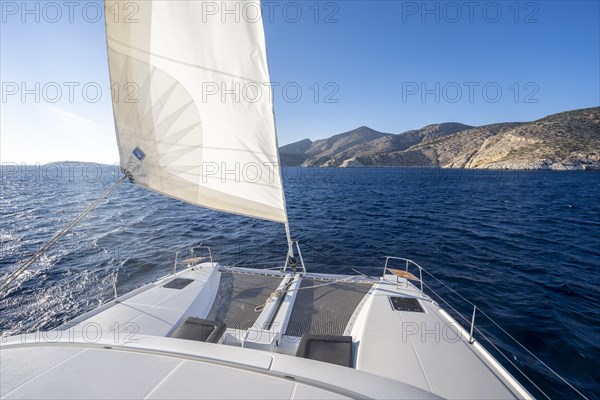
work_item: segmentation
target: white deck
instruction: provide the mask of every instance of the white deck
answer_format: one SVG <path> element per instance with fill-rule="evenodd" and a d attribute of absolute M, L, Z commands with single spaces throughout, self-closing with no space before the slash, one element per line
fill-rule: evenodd
<path fill-rule="evenodd" d="M 274 273 L 290 289 L 279 306 L 273 300 L 257 315 L 255 324 L 247 330 L 228 329 L 219 345 L 167 337 L 189 316 L 206 318 L 215 299 L 221 274 L 218 267 L 207 264 L 177 273 L 177 277 L 193 279 L 192 283 L 180 290 L 161 287 L 175 277 L 169 276 L 76 319 L 62 330 L 7 339 L 0 348 L 0 398 L 271 398 L 412 398 L 508 399 L 531 397 L 477 342 L 469 344 L 466 332 L 432 300 L 401 278 L 399 286 L 393 276 L 372 280 L 373 286 L 356 309 L 344 331 L 352 336 L 354 350 L 353 369 L 294 356 L 299 339 L 284 335 L 302 279 L 300 275 Z M 425 313 L 393 310 L 388 296 L 417 297 Z M 271 329 L 265 329 L 268 321 L 272 321 Z M 365 282 L 364 278 L 351 278 Z"/>

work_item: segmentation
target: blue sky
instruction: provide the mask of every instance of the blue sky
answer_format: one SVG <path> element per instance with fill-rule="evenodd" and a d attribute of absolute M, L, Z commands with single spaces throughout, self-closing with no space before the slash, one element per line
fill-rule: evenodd
<path fill-rule="evenodd" d="M 383 132 L 398 133 L 436 122 L 455 121 L 475 125 L 506 121 L 524 121 L 567 110 L 600 105 L 600 10 L 598 1 L 500 2 L 323 1 L 273 2 L 263 5 L 272 82 L 280 83 L 274 90 L 279 144 L 285 144 L 305 138 L 318 139 L 365 125 Z M 44 8 L 46 2 L 28 1 L 29 13 L 22 9 L 24 3 L 2 0 L 0 72 L 2 85 L 0 156 L 2 162 L 42 163 L 69 159 L 110 163 L 118 160 L 112 116 L 103 20 L 95 18 L 101 2 L 76 2 L 71 22 L 66 2 L 56 2 L 62 14 L 58 19 L 54 8 Z M 33 92 L 21 98 L 23 87 Z M 62 96 L 55 102 L 58 85 Z M 69 84 L 73 89 L 73 98 L 69 99 Z M 296 96 L 299 87 L 303 95 Z"/>

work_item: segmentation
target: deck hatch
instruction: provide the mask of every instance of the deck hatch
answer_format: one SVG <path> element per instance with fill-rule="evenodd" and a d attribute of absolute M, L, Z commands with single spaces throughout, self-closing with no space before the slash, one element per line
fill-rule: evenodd
<path fill-rule="evenodd" d="M 164 288 L 177 289 L 179 290 L 184 288 L 193 282 L 193 279 L 181 278 L 176 278 L 164 285 L 163 286 Z"/>
<path fill-rule="evenodd" d="M 292 311 L 286 330 L 285 335 L 301 337 L 305 334 L 328 335 L 343 335 L 350 319 L 363 298 L 374 285 L 367 283 L 316 280 L 309 278 L 303 278 Z"/>
<path fill-rule="evenodd" d="M 418 300 L 414 298 L 399 297 L 395 296 L 390 296 L 389 298 L 393 309 L 397 311 L 419 312 L 423 313 L 424 310 Z"/>

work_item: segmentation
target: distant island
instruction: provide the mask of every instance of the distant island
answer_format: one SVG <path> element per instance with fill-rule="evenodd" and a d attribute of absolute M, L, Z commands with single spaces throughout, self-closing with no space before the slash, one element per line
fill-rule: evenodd
<path fill-rule="evenodd" d="M 476 127 L 454 122 L 429 125 L 417 130 L 412 130 L 398 134 L 382 133 L 365 126 L 321 140 L 313 141 L 307 139 L 280 147 L 281 160 L 284 165 L 332 167 L 399 166 L 420 166 L 450 168 L 506 169 L 600 170 L 600 106 L 554 114 L 532 122 L 506 122 Z"/>

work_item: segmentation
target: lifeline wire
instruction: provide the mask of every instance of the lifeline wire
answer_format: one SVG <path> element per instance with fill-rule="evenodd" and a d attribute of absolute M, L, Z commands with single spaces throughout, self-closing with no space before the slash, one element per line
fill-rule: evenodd
<path fill-rule="evenodd" d="M 83 211 L 64 228 L 60 231 L 49 241 L 19 267 L 10 273 L 5 277 L 0 285 L 0 293 L 6 288 L 28 268 L 37 260 L 53 245 L 76 225 L 90 212 L 119 185 L 125 180 L 129 178 L 129 176 L 125 175 L 117 181 L 98 198 Z"/>

